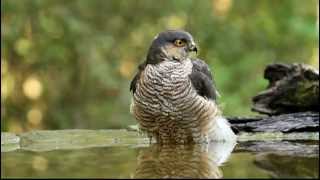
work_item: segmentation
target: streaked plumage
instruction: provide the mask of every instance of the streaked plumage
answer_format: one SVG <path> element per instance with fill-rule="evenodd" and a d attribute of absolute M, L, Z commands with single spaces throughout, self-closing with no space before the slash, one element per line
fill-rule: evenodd
<path fill-rule="evenodd" d="M 161 33 L 156 37 L 151 46 L 145 62 L 139 66 L 139 70 L 131 83 L 130 89 L 133 94 L 133 101 L 131 105 L 131 111 L 137 120 L 141 130 L 145 132 L 151 137 L 155 137 L 157 142 L 165 144 L 170 143 L 196 143 L 207 142 L 210 140 L 222 140 L 235 139 L 234 135 L 225 119 L 221 117 L 221 114 L 215 101 L 217 93 L 214 85 L 212 76 L 208 67 L 202 60 L 189 58 L 189 52 L 197 50 L 192 37 L 189 33 L 182 31 L 166 31 Z M 177 39 L 185 42 L 184 46 L 176 45 Z"/>

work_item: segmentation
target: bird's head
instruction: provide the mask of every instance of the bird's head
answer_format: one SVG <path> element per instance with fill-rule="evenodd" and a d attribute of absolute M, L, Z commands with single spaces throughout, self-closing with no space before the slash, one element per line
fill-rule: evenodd
<path fill-rule="evenodd" d="M 150 64 L 155 64 L 160 63 L 160 62 L 169 60 L 170 61 L 182 61 L 188 58 L 190 54 L 190 52 L 197 52 L 197 47 L 190 33 L 180 30 L 168 30 L 158 34 L 152 42 L 148 52 L 147 59 L 147 63 Z"/>

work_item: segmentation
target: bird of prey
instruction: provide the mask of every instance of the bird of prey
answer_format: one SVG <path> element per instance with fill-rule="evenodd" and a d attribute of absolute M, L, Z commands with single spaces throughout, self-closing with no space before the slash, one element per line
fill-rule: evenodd
<path fill-rule="evenodd" d="M 190 33 L 182 30 L 168 30 L 158 34 L 154 39 L 150 47 L 145 61 L 139 65 L 137 74 L 134 77 L 130 85 L 130 90 L 133 96 L 130 111 L 135 117 L 139 125 L 139 129 L 150 137 L 156 139 L 157 143 L 164 144 L 207 143 L 211 141 L 224 141 L 235 140 L 236 136 L 231 129 L 229 124 L 226 119 L 222 117 L 221 113 L 216 103 L 217 93 L 212 75 L 208 66 L 204 61 L 196 58 L 191 58 L 191 52 L 197 52 L 197 47 Z"/>

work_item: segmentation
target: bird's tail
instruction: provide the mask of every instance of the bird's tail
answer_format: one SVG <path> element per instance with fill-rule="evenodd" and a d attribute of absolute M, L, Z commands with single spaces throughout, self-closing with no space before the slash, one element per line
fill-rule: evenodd
<path fill-rule="evenodd" d="M 210 139 L 213 141 L 236 141 L 237 137 L 232 130 L 230 125 L 226 118 L 222 117 L 224 116 L 218 115 L 220 116 L 216 116 L 214 120 L 215 122 L 212 129 L 211 130 L 210 135 Z"/>

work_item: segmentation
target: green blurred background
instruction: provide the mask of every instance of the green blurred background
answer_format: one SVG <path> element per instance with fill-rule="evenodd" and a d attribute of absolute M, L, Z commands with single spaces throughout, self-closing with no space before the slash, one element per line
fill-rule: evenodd
<path fill-rule="evenodd" d="M 78 128 L 94 129 L 109 128 L 124 128 L 128 125 L 137 123 L 129 112 L 130 98 L 129 85 L 139 63 L 143 61 L 151 41 L 156 34 L 166 29 L 185 29 L 191 33 L 200 47 L 199 57 L 204 60 L 211 66 L 221 97 L 218 102 L 227 116 L 254 115 L 250 110 L 252 97 L 267 86 L 267 81 L 263 79 L 263 70 L 267 64 L 278 62 L 290 63 L 295 62 L 310 64 L 318 68 L 318 47 L 319 35 L 317 27 L 318 0 L 177 0 L 173 1 L 141 0 L 1 0 L 1 130 L 19 133 L 35 129 L 55 129 Z"/>

